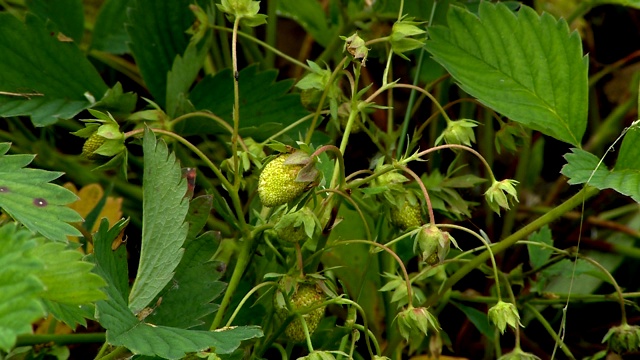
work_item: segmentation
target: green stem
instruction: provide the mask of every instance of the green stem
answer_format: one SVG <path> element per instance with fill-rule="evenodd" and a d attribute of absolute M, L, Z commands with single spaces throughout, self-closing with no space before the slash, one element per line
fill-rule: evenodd
<path fill-rule="evenodd" d="M 311 138 L 315 129 L 317 125 L 318 119 L 320 115 L 329 91 L 335 80 L 337 76 L 342 70 L 343 65 L 347 59 L 347 57 L 343 57 L 342 61 L 336 66 L 334 70 L 331 74 L 327 83 L 326 87 L 323 92 L 320 99 L 311 124 L 307 132 L 305 139 L 305 143 L 308 144 L 311 142 Z"/>
<path fill-rule="evenodd" d="M 614 287 L 618 296 L 621 310 L 621 324 L 627 324 L 627 319 L 624 301 L 623 293 L 615 278 L 605 267 L 598 262 L 586 256 L 578 254 L 580 258 L 590 263 L 599 269 L 609 278 L 611 283 Z"/>
<path fill-rule="evenodd" d="M 543 326 L 555 341 L 560 344 L 560 347 L 567 357 L 574 360 L 577 359 L 573 355 L 570 350 L 555 331 L 549 323 L 544 317 L 536 308 L 536 307 L 527 302 L 525 306 Z"/>
<path fill-rule="evenodd" d="M 238 28 L 241 18 L 240 16 L 236 17 L 233 25 L 232 40 L 231 47 L 232 45 L 232 61 L 234 93 L 233 118 L 233 131 L 231 140 L 232 144 L 232 150 L 233 168 L 235 172 L 237 172 L 234 178 L 234 186 L 228 190 L 236 192 L 239 188 L 241 177 L 239 169 L 239 159 L 237 151 L 240 116 L 239 111 L 239 74 L 237 60 L 237 40 Z"/>
<path fill-rule="evenodd" d="M 266 27 L 266 42 L 270 48 L 276 48 L 277 26 L 277 16 L 278 0 L 271 0 L 267 2 L 267 15 L 268 21 Z M 269 51 L 265 56 L 264 60 L 265 68 L 271 69 L 275 67 L 275 54 L 273 51 Z"/>
<path fill-rule="evenodd" d="M 239 255 L 231 277 L 224 295 L 215 317 L 210 327 L 210 330 L 216 330 L 222 322 L 226 310 L 231 301 L 231 299 L 241 280 L 244 274 L 244 272 L 249 263 L 253 253 L 253 248 L 254 238 L 245 238 L 245 241 L 243 242 L 241 251 Z"/>
<path fill-rule="evenodd" d="M 585 186 L 579 192 L 569 199 L 552 210 L 533 221 L 514 233 L 493 246 L 492 245 L 493 254 L 498 254 L 503 252 L 517 242 L 543 226 L 555 220 L 572 209 L 581 204 L 589 198 L 597 194 L 599 190 L 590 186 Z M 464 265 L 447 279 L 438 293 L 432 295 L 427 301 L 428 306 L 435 304 L 439 298 L 440 294 L 448 290 L 470 272 L 478 267 L 490 257 L 489 251 L 485 251 Z"/>
<path fill-rule="evenodd" d="M 75 344 L 80 343 L 100 343 L 105 341 L 106 333 L 88 333 L 86 334 L 54 334 L 32 335 L 22 335 L 17 337 L 16 343 L 16 347 L 48 343 L 52 342 L 59 345 Z"/>
<path fill-rule="evenodd" d="M 414 106 L 417 93 L 416 89 L 411 89 L 408 103 L 401 130 L 400 136 L 398 140 L 398 146 L 396 150 L 396 159 L 399 160 L 403 154 L 403 150 L 405 141 L 405 137 L 407 136 L 408 129 L 411 116 L 411 110 Z M 413 85 L 417 87 L 421 73 L 421 69 L 425 52 L 424 47 L 420 53 L 413 82 Z"/>
<path fill-rule="evenodd" d="M 410 175 L 418 184 L 421 189 L 427 205 L 430 224 L 435 225 L 435 218 L 433 209 L 431 201 L 427 190 L 421 178 L 414 172 L 404 165 L 399 165 L 402 170 Z"/>
<path fill-rule="evenodd" d="M 498 299 L 498 301 L 501 301 L 501 290 L 499 281 L 499 277 L 497 265 L 494 254 L 490 245 L 485 238 L 473 231 L 467 228 L 453 224 L 440 224 L 436 227 L 443 228 L 451 228 L 459 230 L 464 231 L 472 235 L 478 239 L 484 244 L 487 249 L 486 251 L 489 253 L 492 264 L 496 286 L 496 290 Z"/>
<path fill-rule="evenodd" d="M 202 151 L 190 142 L 181 136 L 173 132 L 160 129 L 148 128 L 155 133 L 166 135 L 175 139 L 184 145 L 206 163 L 209 168 L 211 169 L 227 191 L 232 200 L 240 226 L 243 230 L 247 227 L 242 206 L 238 193 L 231 190 L 234 189 L 233 185 L 230 183 L 218 168 Z M 144 129 L 136 129 L 124 134 L 125 138 L 131 137 L 144 132 Z"/>
<path fill-rule="evenodd" d="M 115 349 L 106 355 L 98 359 L 101 360 L 114 360 L 123 358 L 123 354 L 127 353 L 129 351 L 126 347 L 122 346 L 120 346 Z"/>
<path fill-rule="evenodd" d="M 382 244 L 365 240 L 344 240 L 335 245 L 345 245 L 357 243 L 370 245 L 378 247 L 389 253 L 396 261 L 399 265 L 403 273 L 407 289 L 408 304 L 411 306 L 413 301 L 413 296 L 412 292 L 411 283 L 407 270 L 399 256 L 388 247 Z"/>
<path fill-rule="evenodd" d="M 230 327 L 240 310 L 252 294 L 259 290 L 260 288 L 271 285 L 277 285 L 277 283 L 275 282 L 265 282 L 260 284 L 259 284 L 254 287 L 245 295 L 236 308 L 227 322 L 225 326 L 226 327 Z"/>
<path fill-rule="evenodd" d="M 406 160 L 408 161 L 412 160 L 416 158 L 419 158 L 427 154 L 444 149 L 448 148 L 457 149 L 461 149 L 469 152 L 473 154 L 478 157 L 485 167 L 492 183 L 496 181 L 496 180 L 490 165 L 487 162 L 482 155 L 472 148 L 464 145 L 452 144 L 445 144 L 443 145 L 436 146 L 423 151 L 411 156 Z"/>
<path fill-rule="evenodd" d="M 281 57 L 294 64 L 307 70 L 307 71 L 311 71 L 311 69 L 308 65 L 303 63 L 292 57 L 282 52 L 281 51 L 265 42 L 258 39 L 248 34 L 238 31 L 237 34 L 239 36 L 250 40 Z M 212 27 L 217 30 L 228 32 L 232 32 L 233 30 L 223 26 L 213 25 Z"/>

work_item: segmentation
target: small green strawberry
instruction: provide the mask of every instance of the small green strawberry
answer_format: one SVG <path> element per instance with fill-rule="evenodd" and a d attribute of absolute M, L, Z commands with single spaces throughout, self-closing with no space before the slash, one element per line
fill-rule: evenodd
<path fill-rule="evenodd" d="M 315 214 L 309 208 L 305 207 L 300 210 L 283 215 L 278 221 L 274 227 L 275 232 L 280 240 L 291 244 L 303 241 L 305 241 L 310 238 L 321 228 L 321 224 Z"/>
<path fill-rule="evenodd" d="M 101 155 L 94 152 L 106 142 L 106 138 L 100 135 L 96 132 L 91 135 L 85 142 L 82 149 L 82 155 L 88 159 L 93 160 L 100 158 Z"/>
<path fill-rule="evenodd" d="M 297 152 L 293 154 L 281 154 L 269 162 L 262 171 L 259 178 L 258 191 L 260 198 L 264 206 L 269 207 L 278 206 L 289 202 L 296 198 L 303 193 L 307 186 L 311 182 L 306 182 L 296 181 L 300 172 L 305 167 L 304 158 L 297 154 L 301 152 Z M 285 163 L 294 154 L 301 160 L 293 164 Z M 307 157 L 306 162 L 310 162 Z"/>
<path fill-rule="evenodd" d="M 281 288 L 277 289 L 274 295 L 274 306 L 277 316 L 283 321 L 294 312 L 303 311 L 307 309 L 321 304 L 325 299 L 323 292 L 318 290 L 315 284 L 307 283 L 298 283 L 297 287 L 294 291 L 289 300 L 292 309 L 289 310 L 286 305 L 285 297 L 288 292 L 286 288 L 284 278 L 281 282 Z M 292 341 L 297 343 L 306 341 L 304 330 L 300 318 L 294 318 L 287 326 L 285 330 L 285 335 Z M 324 315 L 325 309 L 324 305 L 302 315 L 307 325 L 309 335 L 313 334 Z"/>
<path fill-rule="evenodd" d="M 400 208 L 394 207 L 391 208 L 391 219 L 392 223 L 404 230 L 413 227 L 421 226 L 423 223 L 421 212 L 421 207 L 419 203 L 412 205 L 406 200 Z"/>

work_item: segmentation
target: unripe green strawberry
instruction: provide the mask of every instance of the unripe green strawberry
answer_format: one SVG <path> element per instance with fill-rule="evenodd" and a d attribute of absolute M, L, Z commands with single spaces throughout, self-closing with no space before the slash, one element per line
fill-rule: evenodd
<path fill-rule="evenodd" d="M 279 239 L 284 242 L 290 244 L 305 241 L 311 237 L 321 228 L 321 225 L 315 214 L 309 208 L 305 207 L 297 211 L 283 215 L 278 221 L 274 227 L 274 229 Z"/>
<path fill-rule="evenodd" d="M 95 132 L 85 141 L 82 151 L 82 155 L 89 159 L 94 160 L 100 157 L 101 155 L 94 153 L 98 148 L 106 142 L 106 138 L 102 136 Z"/>
<path fill-rule="evenodd" d="M 289 202 L 303 193 L 308 183 L 295 181 L 303 165 L 288 165 L 284 163 L 291 154 L 282 154 L 271 161 L 265 166 L 259 178 L 258 191 L 261 200 L 264 206 L 271 207 L 278 206 Z"/>
<path fill-rule="evenodd" d="M 323 292 L 319 292 L 314 284 L 301 283 L 293 294 L 290 299 L 291 311 L 300 311 L 321 304 L 324 300 Z M 296 318 L 287 325 L 285 330 L 285 334 L 292 342 L 304 342 L 306 339 L 303 327 L 300 318 Z M 307 325 L 309 335 L 313 334 L 324 315 L 325 310 L 325 306 L 322 306 L 302 315 Z M 287 307 L 284 298 L 285 294 L 280 289 L 275 292 L 274 299 L 274 307 L 279 318 L 284 321 L 291 313 Z"/>
<path fill-rule="evenodd" d="M 407 229 L 411 227 L 421 226 L 422 224 L 421 208 L 419 203 L 412 206 L 408 201 L 405 201 L 401 208 L 393 207 L 391 209 L 391 222 L 402 229 Z"/>

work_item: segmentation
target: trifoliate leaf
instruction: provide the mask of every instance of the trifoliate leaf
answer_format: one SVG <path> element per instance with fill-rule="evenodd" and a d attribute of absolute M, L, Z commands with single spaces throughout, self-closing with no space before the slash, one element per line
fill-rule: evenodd
<path fill-rule="evenodd" d="M 18 221 L 34 232 L 38 232 L 49 239 L 63 242 L 67 241 L 66 235 L 81 236 L 80 232 L 68 223 L 82 221 L 81 215 L 64 205 L 77 201 L 77 196 L 70 191 L 60 186 L 49 183 L 63 174 L 59 172 L 52 172 L 39 169 L 23 168 L 33 161 L 34 155 L 6 155 L 11 145 L 8 143 L 0 143 L 0 207 Z"/>
<path fill-rule="evenodd" d="M 109 285 L 106 289 L 108 299 L 97 302 L 97 318 L 107 331 L 107 343 L 116 346 L 124 346 L 135 354 L 172 359 L 182 358 L 186 352 L 194 352 L 212 347 L 219 354 L 229 354 L 239 347 L 241 341 L 262 336 L 262 333 L 258 327 L 249 326 L 213 331 L 195 331 L 172 327 L 155 325 L 138 319 L 130 310 L 126 301 L 127 282 L 126 259 L 126 252 L 123 246 L 115 251 L 111 251 L 111 243 L 122 229 L 122 223 L 109 230 L 106 220 L 101 223 L 100 229 L 94 238 L 95 253 L 94 258 L 96 265 L 95 271 L 103 277 Z M 201 293 L 194 293 L 192 297 L 198 297 Z"/>

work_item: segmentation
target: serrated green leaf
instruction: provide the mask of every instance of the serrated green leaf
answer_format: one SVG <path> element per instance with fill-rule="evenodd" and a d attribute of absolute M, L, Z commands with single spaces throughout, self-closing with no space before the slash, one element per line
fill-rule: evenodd
<path fill-rule="evenodd" d="M 129 52 L 128 44 L 129 36 L 125 28 L 125 22 L 127 18 L 127 9 L 131 2 L 130 0 L 107 0 L 103 4 L 97 17 L 92 35 L 92 39 L 91 48 L 97 50 L 103 51 L 119 55 Z"/>
<path fill-rule="evenodd" d="M 0 13 L 0 49 L 3 59 L 0 63 L 0 97 L 0 116 L 5 117 L 27 115 L 32 117 L 32 121 L 37 127 L 53 124 L 59 119 L 69 119 L 91 105 L 85 94 L 98 98 L 102 97 L 107 87 L 96 70 L 75 43 L 60 41 L 46 29 L 45 25 L 39 17 L 28 13 L 24 23 L 8 13 Z"/>
<path fill-rule="evenodd" d="M 476 97 L 483 103 L 513 120 L 560 140 L 578 146 L 586 129 L 588 102 L 587 96 L 588 86 L 588 59 L 583 57 L 580 36 L 575 32 L 570 34 L 565 20 L 558 21 L 548 14 L 539 15 L 531 8 L 523 6 L 516 16 L 506 5 L 482 1 L 479 7 L 479 17 L 464 9 L 454 6 L 450 7 L 447 19 L 450 28 L 436 26 L 429 29 L 430 37 L 426 45 L 436 61 L 443 65 L 460 84 L 463 90 Z"/>
<path fill-rule="evenodd" d="M 185 0 L 170 1 L 138 0 L 130 3 L 131 8 L 127 11 L 129 20 L 126 28 L 130 38 L 130 48 L 144 80 L 155 102 L 164 108 L 166 104 L 167 82 L 167 74 L 171 69 L 176 56 L 183 54 L 189 43 L 189 37 L 185 32 L 193 23 L 195 18 L 189 6 L 193 1 Z"/>
<path fill-rule="evenodd" d="M 600 5 L 612 4 L 616 5 L 620 5 L 633 8 L 640 9 L 640 1 L 638 0 L 594 0 L 592 1 L 593 7 Z"/>
<path fill-rule="evenodd" d="M 277 4 L 279 15 L 292 19 L 302 26 L 315 40 L 319 44 L 326 47 L 330 41 L 337 36 L 335 29 L 330 29 L 325 15 L 325 11 L 320 3 L 316 1 L 279 0 Z"/>
<path fill-rule="evenodd" d="M 37 272 L 42 268 L 42 262 L 36 257 L 28 253 L 36 244 L 32 234 L 25 229 L 19 229 L 15 223 L 10 223 L 0 226 L 0 350 L 9 351 L 15 344 L 17 335 L 32 333 L 32 322 L 44 316 L 45 312 L 37 296 L 45 287 L 36 276 Z"/>
<path fill-rule="evenodd" d="M 620 147 L 619 154 L 613 171 L 631 170 L 640 171 L 640 153 L 640 146 L 637 145 L 640 143 L 640 125 L 637 124 L 628 129 L 628 131 L 624 134 L 624 138 Z"/>
<path fill-rule="evenodd" d="M 121 84 L 119 82 L 106 92 L 102 99 L 95 103 L 92 108 L 103 112 L 107 112 L 117 119 L 122 118 L 130 114 L 135 108 L 137 100 L 137 95 L 132 92 L 124 92 Z"/>
<path fill-rule="evenodd" d="M 81 236 L 80 232 L 67 222 L 83 221 L 79 214 L 65 205 L 77 200 L 77 196 L 72 192 L 62 187 L 49 182 L 61 176 L 61 172 L 53 172 L 37 169 L 23 168 L 33 160 L 34 155 L 6 155 L 10 145 L 5 142 L 0 150 L 0 207 L 32 231 L 37 232 L 52 240 L 66 242 L 66 236 Z"/>
<path fill-rule="evenodd" d="M 93 305 L 86 305 L 82 306 L 62 304 L 49 301 L 45 299 L 41 299 L 48 313 L 52 314 L 56 319 L 63 322 L 72 329 L 75 329 L 79 324 L 87 328 L 87 323 L 86 319 L 94 320 L 95 306 Z"/>
<path fill-rule="evenodd" d="M 95 265 L 81 260 L 83 255 L 78 251 L 66 249 L 65 245 L 61 243 L 42 242 L 30 252 L 44 263 L 44 267 L 36 274 L 45 286 L 45 290 L 39 295 L 43 298 L 56 303 L 71 305 L 79 305 L 88 304 L 105 298 L 105 294 L 99 289 L 106 286 L 105 280 L 90 271 Z"/>
<path fill-rule="evenodd" d="M 213 195 L 204 195 L 195 198 L 189 202 L 189 209 L 187 217 L 187 221 L 189 225 L 189 229 L 187 237 L 187 240 L 191 239 L 195 239 L 199 232 L 203 229 L 210 214 L 213 204 Z"/>
<path fill-rule="evenodd" d="M 573 148 L 571 153 L 569 153 L 564 156 L 567 161 L 561 170 L 561 173 L 569 178 L 568 183 L 573 185 L 586 183 L 599 189 L 613 189 L 621 194 L 629 196 L 637 202 L 640 202 L 640 169 L 626 169 L 609 171 L 605 165 L 601 164 L 598 166 L 600 159 L 596 156 L 584 150 Z"/>
<path fill-rule="evenodd" d="M 182 115 L 178 110 L 179 100 L 182 98 L 186 100 L 188 92 L 202 67 L 206 56 L 208 53 L 212 40 L 211 32 L 208 32 L 204 39 L 197 42 L 192 38 L 184 53 L 176 56 L 173 62 L 171 69 L 167 74 L 166 97 L 166 112 L 171 118 Z"/>
<path fill-rule="evenodd" d="M 553 251 L 552 249 L 547 248 L 529 244 L 527 244 L 529 255 L 530 264 L 534 269 L 538 268 L 546 263 L 552 255 Z M 552 245 L 553 241 L 551 235 L 551 231 L 549 227 L 545 225 L 538 231 L 533 233 L 529 236 L 529 240 L 534 242 L 548 245 Z"/>
<path fill-rule="evenodd" d="M 116 346 L 124 346 L 136 354 L 151 356 L 157 356 L 168 359 L 178 359 L 188 352 L 193 352 L 212 347 L 220 354 L 230 353 L 239 347 L 241 341 L 262 336 L 260 329 L 256 327 L 238 327 L 222 331 L 195 331 L 150 324 L 138 319 L 127 306 L 126 297 L 126 287 L 123 293 L 118 285 L 127 279 L 126 268 L 126 251 L 123 246 L 115 251 L 111 251 L 111 243 L 119 233 L 123 225 L 119 223 L 111 229 L 108 229 L 108 223 L 105 219 L 101 224 L 100 228 L 94 239 L 95 252 L 92 257 L 96 263 L 95 272 L 102 276 L 109 285 L 105 290 L 108 296 L 107 300 L 97 301 L 96 317 L 107 330 L 107 343 Z"/>
<path fill-rule="evenodd" d="M 240 136 L 252 136 L 257 141 L 262 141 L 296 121 L 310 113 L 302 107 L 298 94 L 289 93 L 293 84 L 293 80 L 276 81 L 277 71 L 268 71 L 258 72 L 257 66 L 251 66 L 239 72 L 239 86 L 241 107 L 240 112 Z M 197 110 L 207 110 L 219 116 L 230 124 L 233 124 L 232 110 L 233 106 L 233 77 L 231 71 L 225 69 L 213 77 L 208 76 L 198 83 L 191 93 L 189 98 Z M 228 131 L 210 119 L 198 117 L 188 119 L 177 124 L 175 130 L 184 135 L 205 134 L 228 134 Z M 296 138 L 303 126 L 292 129 L 289 133 Z"/>
<path fill-rule="evenodd" d="M 190 241 L 185 247 L 185 253 L 179 267 L 176 270 L 175 276 L 162 293 L 162 302 L 145 321 L 152 324 L 188 329 L 203 324 L 203 318 L 217 310 L 218 305 L 210 303 L 223 292 L 226 286 L 223 282 L 217 281 L 222 274 L 219 270 L 219 263 L 210 261 L 217 249 L 216 233 L 208 232 L 197 238 Z"/>
<path fill-rule="evenodd" d="M 71 38 L 77 45 L 81 42 L 84 31 L 84 17 L 82 0 L 59 0 L 54 3 L 49 1 L 39 0 L 28 0 L 27 5 L 30 11 L 43 19 L 44 21 L 49 20 L 53 22 L 58 31 L 62 32 L 65 36 Z"/>
<path fill-rule="evenodd" d="M 146 129 L 143 141 L 144 161 L 142 239 L 140 261 L 137 274 L 129 296 L 129 306 L 133 312 L 137 313 L 147 306 L 169 282 L 185 251 L 182 247 L 188 232 L 188 225 L 184 222 L 188 211 L 188 201 L 185 197 L 187 186 L 186 180 L 182 176 L 182 172 L 174 153 L 170 153 L 165 142 L 156 140 L 155 136 L 150 130 Z"/>
<path fill-rule="evenodd" d="M 452 304 L 463 312 L 466 316 L 475 326 L 479 331 L 491 341 L 493 341 L 495 336 L 495 332 L 493 327 L 489 323 L 488 315 L 487 314 L 476 309 L 456 302 L 452 302 Z"/>

